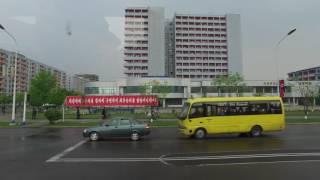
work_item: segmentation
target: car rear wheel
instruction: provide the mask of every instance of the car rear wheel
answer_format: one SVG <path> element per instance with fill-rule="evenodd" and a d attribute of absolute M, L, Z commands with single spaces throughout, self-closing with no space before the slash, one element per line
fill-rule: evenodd
<path fill-rule="evenodd" d="M 133 132 L 131 135 L 131 139 L 132 141 L 136 141 L 140 139 L 140 137 L 138 133 L 137 132 Z"/>
<path fill-rule="evenodd" d="M 197 139 L 202 139 L 206 137 L 206 131 L 202 128 L 198 129 L 195 131 L 194 137 Z"/>
<path fill-rule="evenodd" d="M 99 134 L 96 132 L 91 132 L 89 138 L 91 141 L 97 141 L 99 138 Z"/>
<path fill-rule="evenodd" d="M 251 136 L 253 137 L 257 137 L 261 136 L 262 132 L 262 128 L 259 126 L 257 125 L 253 127 L 252 128 L 250 132 Z"/>

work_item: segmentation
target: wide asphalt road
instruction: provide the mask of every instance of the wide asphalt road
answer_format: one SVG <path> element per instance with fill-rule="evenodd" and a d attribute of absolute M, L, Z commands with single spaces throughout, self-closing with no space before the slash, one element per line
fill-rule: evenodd
<path fill-rule="evenodd" d="M 124 179 L 159 179 L 163 180 L 168 179 L 182 180 L 191 179 L 264 179 L 268 180 L 283 179 L 297 180 L 304 179 L 320 179 L 320 125 L 289 125 L 284 132 L 269 133 L 259 138 L 241 137 L 234 135 L 227 135 L 213 136 L 203 140 L 188 139 L 180 136 L 175 128 L 162 128 L 152 129 L 152 134 L 140 141 L 135 142 L 125 139 L 109 139 L 97 142 L 86 142 L 81 136 L 82 129 L 76 128 L 56 129 L 34 128 L 0 129 L 0 180 L 7 180 L 15 179 L 26 180 L 45 179 L 49 180 L 78 179 L 109 179 L 113 180 Z"/>

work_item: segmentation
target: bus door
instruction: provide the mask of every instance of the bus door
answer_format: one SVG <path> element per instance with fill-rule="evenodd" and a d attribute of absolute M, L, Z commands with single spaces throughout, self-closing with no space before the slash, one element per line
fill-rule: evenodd
<path fill-rule="evenodd" d="M 192 105 L 189 114 L 189 119 L 190 125 L 196 128 L 198 127 L 202 127 L 206 126 L 207 122 L 205 112 L 205 107 L 203 103 L 195 103 L 193 104 Z"/>

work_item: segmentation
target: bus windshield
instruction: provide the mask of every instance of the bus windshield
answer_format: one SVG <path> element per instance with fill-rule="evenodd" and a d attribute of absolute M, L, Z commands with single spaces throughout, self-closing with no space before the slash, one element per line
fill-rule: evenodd
<path fill-rule="evenodd" d="M 185 120 L 187 118 L 188 110 L 189 112 L 190 103 L 185 103 L 183 107 L 181 112 L 178 117 L 180 120 Z"/>

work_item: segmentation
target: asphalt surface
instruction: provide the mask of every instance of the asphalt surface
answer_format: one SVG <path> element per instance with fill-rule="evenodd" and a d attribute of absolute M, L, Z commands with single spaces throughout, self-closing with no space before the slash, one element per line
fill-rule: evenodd
<path fill-rule="evenodd" d="M 0 180 L 21 179 L 25 180 L 44 179 L 52 180 L 75 179 L 176 179 L 267 179 L 288 179 L 292 180 L 299 179 L 320 179 L 320 125 L 289 125 L 285 131 L 266 134 L 260 138 L 240 137 L 236 135 L 227 135 L 211 136 L 204 140 L 190 139 L 180 136 L 175 128 L 160 128 L 152 129 L 152 134 L 137 142 L 133 142 L 127 139 L 107 139 L 96 142 L 89 142 L 81 137 L 82 128 L 32 128 L 0 129 Z"/>

